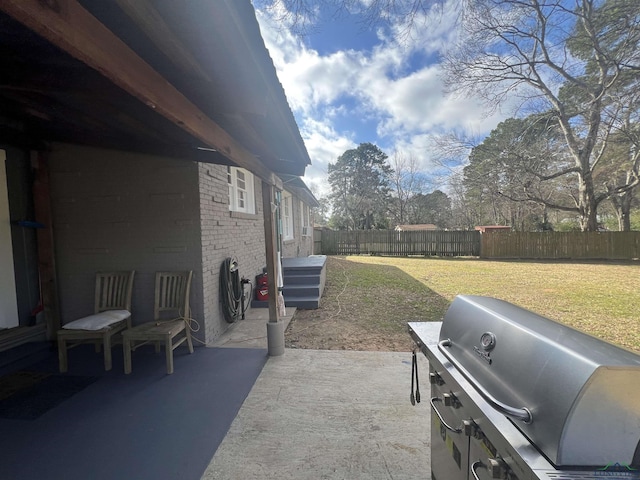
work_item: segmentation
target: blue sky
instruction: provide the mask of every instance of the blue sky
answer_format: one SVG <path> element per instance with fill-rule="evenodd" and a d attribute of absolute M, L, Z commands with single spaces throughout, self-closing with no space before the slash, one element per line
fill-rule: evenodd
<path fill-rule="evenodd" d="M 486 135 L 502 120 L 508 116 L 498 111 L 489 116 L 478 100 L 445 93 L 440 62 L 447 46 L 456 40 L 458 33 L 455 27 L 455 9 L 447 7 L 429 12 L 408 35 L 396 35 L 404 26 L 391 23 L 385 28 L 365 29 L 358 15 L 343 15 L 338 18 L 327 18 L 326 12 L 320 12 L 316 27 L 303 37 L 296 35 L 281 21 L 277 22 L 260 6 L 265 2 L 255 1 L 261 32 L 270 53 L 312 161 L 306 172 L 305 181 L 317 194 L 327 193 L 327 164 L 334 161 L 345 151 L 365 142 L 377 144 L 391 159 L 397 151 L 406 158 L 410 156 L 417 160 L 426 176 L 441 170 L 435 160 L 434 139 L 441 135 L 453 132 L 463 136 L 480 138 Z M 449 0 L 453 6 L 457 0 Z"/>

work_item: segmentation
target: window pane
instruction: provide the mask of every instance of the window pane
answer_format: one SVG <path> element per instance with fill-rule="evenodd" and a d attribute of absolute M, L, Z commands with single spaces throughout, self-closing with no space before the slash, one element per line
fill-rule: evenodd
<path fill-rule="evenodd" d="M 237 172 L 237 187 L 243 190 L 246 190 L 245 173 L 239 170 Z"/>

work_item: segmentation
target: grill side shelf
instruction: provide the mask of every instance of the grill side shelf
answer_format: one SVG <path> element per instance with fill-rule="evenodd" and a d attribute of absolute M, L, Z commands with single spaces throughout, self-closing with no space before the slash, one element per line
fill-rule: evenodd
<path fill-rule="evenodd" d="M 445 357 L 462 375 L 491 406 L 498 411 L 504 414 L 515 418 L 522 421 L 526 424 L 530 424 L 534 421 L 531 411 L 525 407 L 513 407 L 501 402 L 494 397 L 479 384 L 470 373 L 459 364 L 444 347 L 448 347 L 452 344 L 450 339 L 444 339 L 437 343 L 438 349 Z"/>

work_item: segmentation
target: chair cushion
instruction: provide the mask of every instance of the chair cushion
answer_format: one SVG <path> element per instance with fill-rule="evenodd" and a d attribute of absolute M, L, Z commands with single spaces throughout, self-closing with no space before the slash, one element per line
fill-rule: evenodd
<path fill-rule="evenodd" d="M 106 328 L 115 323 L 119 322 L 128 318 L 132 314 L 126 310 L 109 310 L 78 319 L 62 326 L 63 329 L 80 330 L 100 330 Z"/>

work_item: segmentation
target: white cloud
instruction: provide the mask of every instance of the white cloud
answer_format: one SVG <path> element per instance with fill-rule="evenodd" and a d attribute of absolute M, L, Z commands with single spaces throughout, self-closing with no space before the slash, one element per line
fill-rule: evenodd
<path fill-rule="evenodd" d="M 413 50 L 421 50 L 429 52 L 442 52 L 459 36 L 456 26 L 460 13 L 461 2 L 457 0 L 449 0 L 442 3 L 435 1 L 427 12 L 418 12 L 410 28 L 407 28 L 404 18 L 399 18 L 391 29 L 391 37 L 397 39 L 402 44 Z"/>
<path fill-rule="evenodd" d="M 469 136 L 486 135 L 504 116 L 499 112 L 487 117 L 480 101 L 460 98 L 445 93 L 441 67 L 437 61 L 443 49 L 457 34 L 454 27 L 456 9 L 432 10 L 426 15 L 416 20 L 415 27 L 402 38 L 401 25 L 394 26 L 389 34 L 378 33 L 380 43 L 365 51 L 343 50 L 324 56 L 306 45 L 281 26 L 277 26 L 262 12 L 257 12 L 263 37 L 272 57 L 290 105 L 298 120 L 301 133 L 312 160 L 312 166 L 307 169 L 305 180 L 309 183 L 322 183 L 326 177 L 326 166 L 349 148 L 354 148 L 359 141 L 372 141 L 389 153 L 395 149 L 405 148 L 424 157 L 431 137 L 451 130 Z M 378 139 L 364 139 L 357 137 L 362 118 L 375 122 Z M 342 126 L 349 114 L 354 116 L 353 126 L 343 131 L 337 131 L 338 120 Z M 355 103 L 356 107 L 346 108 L 344 100 Z M 425 158 L 424 168 L 433 168 L 433 164 Z M 422 64 L 415 63 L 418 58 L 424 59 Z"/>
<path fill-rule="evenodd" d="M 338 157 L 347 150 L 357 147 L 356 143 L 347 135 L 336 132 L 328 122 L 324 122 L 308 119 L 305 123 L 301 130 L 307 149 L 312 160 L 312 165 L 306 170 L 304 179 L 308 186 L 315 185 L 322 195 L 329 193 L 329 187 L 326 181 L 327 171 L 327 167 L 329 163 L 334 163 Z"/>
<path fill-rule="evenodd" d="M 321 57 L 314 51 L 305 50 L 305 54 L 300 56 L 296 62 L 287 65 L 282 68 L 281 73 L 289 85 L 296 102 L 305 113 L 321 105 L 329 105 L 343 95 L 352 93 L 351 89 L 355 78 L 362 67 L 364 59 L 360 53 L 352 51 L 341 51 L 325 57 Z"/>
<path fill-rule="evenodd" d="M 315 50 L 307 48 L 301 41 L 286 31 L 282 32 L 282 26 L 275 26 L 273 20 L 258 10 L 257 14 L 261 27 L 261 32 L 270 53 L 291 107 L 297 113 L 312 116 L 316 107 L 329 105 L 350 90 L 354 75 L 357 75 L 365 58 L 360 52 L 350 51 L 340 51 L 328 56 L 322 57 Z"/>

